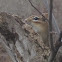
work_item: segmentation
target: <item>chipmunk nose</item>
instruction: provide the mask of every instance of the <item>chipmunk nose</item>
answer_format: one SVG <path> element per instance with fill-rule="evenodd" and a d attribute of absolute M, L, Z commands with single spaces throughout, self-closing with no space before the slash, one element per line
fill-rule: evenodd
<path fill-rule="evenodd" d="M 29 23 L 31 22 L 26 19 L 23 21 L 28 24 L 31 24 Z"/>
<path fill-rule="evenodd" d="M 28 23 L 28 20 L 26 19 L 23 21 L 26 23 Z"/>

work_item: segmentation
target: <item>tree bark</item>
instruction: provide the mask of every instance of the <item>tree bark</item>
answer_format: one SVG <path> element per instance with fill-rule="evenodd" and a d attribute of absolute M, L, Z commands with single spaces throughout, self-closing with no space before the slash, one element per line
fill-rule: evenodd
<path fill-rule="evenodd" d="M 24 22 L 19 16 L 15 15 L 11 15 L 4 12 L 3 12 L 1 13 L 0 14 L 0 31 L 2 38 L 0 38 L 0 39 L 4 40 L 3 39 L 5 40 L 3 42 L 1 41 L 3 43 L 3 47 L 5 47 L 7 52 L 9 52 L 7 53 L 11 52 L 11 54 L 9 54 L 13 61 L 14 62 L 19 62 L 17 61 L 22 62 L 46 62 L 48 58 L 49 54 L 50 51 L 48 47 L 44 45 L 43 41 L 41 40 L 38 34 L 34 31 L 30 25 L 28 25 L 25 23 Z M 12 51 L 14 55 L 13 56 L 11 55 L 12 53 Z M 8 48 L 6 48 L 7 45 Z"/>

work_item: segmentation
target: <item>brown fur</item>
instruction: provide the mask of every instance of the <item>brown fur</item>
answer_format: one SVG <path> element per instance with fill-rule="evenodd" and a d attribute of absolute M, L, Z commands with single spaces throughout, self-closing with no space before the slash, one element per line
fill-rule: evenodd
<path fill-rule="evenodd" d="M 49 38 L 48 33 L 49 33 L 48 30 L 49 32 L 48 27 L 48 21 L 43 21 L 42 16 L 37 16 L 33 15 L 33 16 L 31 16 L 26 19 L 25 18 L 25 23 L 26 21 L 29 25 L 33 26 L 32 27 L 35 31 L 36 32 L 40 35 L 40 39 L 41 37 L 45 45 L 46 43 L 47 47 L 49 43 L 48 40 L 48 36 Z M 37 21 L 33 21 L 33 19 L 34 17 L 38 17 L 40 19 Z M 48 17 L 48 14 L 47 13 L 43 13 L 45 17 Z"/>

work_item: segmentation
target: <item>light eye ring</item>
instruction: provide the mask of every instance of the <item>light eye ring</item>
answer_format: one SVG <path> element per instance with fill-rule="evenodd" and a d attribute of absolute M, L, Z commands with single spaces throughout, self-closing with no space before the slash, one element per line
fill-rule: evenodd
<path fill-rule="evenodd" d="M 38 18 L 37 16 L 32 19 L 34 20 L 39 20 L 39 16 Z"/>

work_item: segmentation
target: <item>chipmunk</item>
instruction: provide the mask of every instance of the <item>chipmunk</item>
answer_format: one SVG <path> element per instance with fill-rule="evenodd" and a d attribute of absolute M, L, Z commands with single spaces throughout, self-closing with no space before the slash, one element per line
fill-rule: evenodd
<path fill-rule="evenodd" d="M 33 15 L 31 16 L 26 19 L 25 20 L 26 23 L 32 26 L 33 30 L 37 33 L 39 34 L 40 38 L 42 38 L 42 39 L 44 43 L 44 44 L 48 46 L 49 44 L 48 40 L 49 34 L 48 25 L 48 21 L 44 20 L 42 16 L 39 16 Z M 43 13 L 43 14 L 47 19 L 48 17 L 48 13 Z"/>

